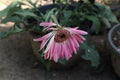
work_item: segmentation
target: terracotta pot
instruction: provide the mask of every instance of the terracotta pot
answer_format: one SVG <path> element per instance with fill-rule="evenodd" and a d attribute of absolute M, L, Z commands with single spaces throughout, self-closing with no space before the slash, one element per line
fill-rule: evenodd
<path fill-rule="evenodd" d="M 120 51 L 115 45 L 113 42 L 112 38 L 113 34 L 119 30 L 120 30 L 120 24 L 116 24 L 118 25 L 113 26 L 111 30 L 109 31 L 108 36 L 108 41 L 111 48 L 114 52 L 113 52 L 111 56 L 112 60 L 112 63 L 115 71 L 118 75 L 120 78 Z"/>

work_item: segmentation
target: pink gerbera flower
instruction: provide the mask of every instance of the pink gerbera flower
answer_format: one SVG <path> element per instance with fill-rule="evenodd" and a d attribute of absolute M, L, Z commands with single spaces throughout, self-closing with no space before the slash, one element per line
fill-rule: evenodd
<path fill-rule="evenodd" d="M 49 31 L 47 30 L 51 30 L 52 31 L 42 37 L 35 39 L 33 40 L 36 41 L 42 41 L 41 46 L 40 44 L 40 49 L 46 48 L 44 52 L 44 57 L 45 59 L 54 60 L 56 62 L 58 62 L 59 57 L 60 58 L 68 60 L 70 58 L 71 58 L 73 53 L 76 54 L 77 54 L 77 50 L 79 49 L 79 43 L 84 43 L 82 42 L 86 39 L 81 35 L 86 35 L 87 33 L 87 32 L 80 30 L 79 31 L 77 27 L 74 28 L 62 27 L 60 25 L 50 22 L 43 22 L 39 24 L 41 25 L 39 26 L 44 26 L 44 30 Z"/>

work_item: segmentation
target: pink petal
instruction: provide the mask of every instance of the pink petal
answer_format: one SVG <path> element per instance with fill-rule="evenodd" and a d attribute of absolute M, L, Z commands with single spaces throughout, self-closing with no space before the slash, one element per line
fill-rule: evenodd
<path fill-rule="evenodd" d="M 43 40 L 40 46 L 40 49 L 43 49 L 44 47 L 53 35 L 51 35 L 45 40 Z"/>
<path fill-rule="evenodd" d="M 39 38 L 33 39 L 33 41 L 41 41 L 46 39 L 52 34 L 50 33 L 47 34 Z"/>
<path fill-rule="evenodd" d="M 72 35 L 72 39 L 76 48 L 80 47 L 79 46 L 79 43 L 78 42 L 74 36 L 75 35 Z"/>
<path fill-rule="evenodd" d="M 71 54 L 73 52 L 70 44 L 70 40 L 69 39 L 66 43 L 66 44 L 68 47 L 70 51 Z"/>
<path fill-rule="evenodd" d="M 40 25 L 41 26 L 47 27 L 56 26 L 57 24 L 50 22 L 41 22 Z"/>
<path fill-rule="evenodd" d="M 44 54 L 44 58 L 47 59 L 49 58 L 50 52 L 48 50 L 48 52 Z"/>
<path fill-rule="evenodd" d="M 74 53 L 77 53 L 76 50 L 73 40 L 70 38 L 71 49 L 73 49 Z"/>
<path fill-rule="evenodd" d="M 61 47 L 61 43 L 57 43 L 57 51 L 59 58 L 60 56 L 60 55 L 62 51 Z"/>
<path fill-rule="evenodd" d="M 43 40 L 40 46 L 40 50 L 44 48 L 47 42 L 46 40 Z"/>
<path fill-rule="evenodd" d="M 78 50 L 79 48 L 79 44 L 77 40 L 76 41 L 75 37 L 71 36 L 73 37 L 71 38 L 73 42 L 75 49 Z M 75 54 L 77 54 L 76 52 Z"/>
<path fill-rule="evenodd" d="M 63 44 L 61 44 L 61 51 L 60 56 L 63 60 L 64 58 L 64 53 L 65 51 L 63 46 L 65 45 Z"/>
<path fill-rule="evenodd" d="M 56 42 L 55 45 L 53 55 L 54 53 L 53 58 L 53 59 L 56 63 L 58 61 L 59 57 L 58 51 L 59 47 L 58 49 L 58 44 Z"/>
<path fill-rule="evenodd" d="M 55 42 L 54 42 L 51 47 L 50 50 L 50 54 L 51 52 L 50 56 L 50 60 L 54 59 L 53 58 L 54 53 L 52 52 L 54 52 Z"/>
<path fill-rule="evenodd" d="M 47 45 L 46 50 L 43 52 L 45 53 L 50 49 L 54 42 L 54 35 L 50 40 L 48 44 Z"/>
<path fill-rule="evenodd" d="M 85 39 L 83 36 L 77 35 L 75 33 L 74 38 L 78 41 L 80 42 L 78 43 L 83 43 L 83 42 Z"/>
<path fill-rule="evenodd" d="M 87 32 L 82 30 L 78 30 L 77 28 L 68 28 L 67 30 L 71 32 L 71 33 L 83 35 L 89 34 Z"/>
<path fill-rule="evenodd" d="M 51 27 L 43 29 L 47 31 L 52 30 L 53 31 L 54 29 L 54 31 L 58 29 L 56 28 L 49 28 Z"/>
<path fill-rule="evenodd" d="M 75 32 L 77 34 L 84 35 L 89 34 L 87 32 L 80 30 L 73 30 L 73 32 Z"/>
<path fill-rule="evenodd" d="M 64 43 L 64 47 L 65 53 L 64 52 L 65 56 L 66 60 L 67 60 L 71 57 L 71 53 L 70 50 L 66 44 L 67 43 Z"/>

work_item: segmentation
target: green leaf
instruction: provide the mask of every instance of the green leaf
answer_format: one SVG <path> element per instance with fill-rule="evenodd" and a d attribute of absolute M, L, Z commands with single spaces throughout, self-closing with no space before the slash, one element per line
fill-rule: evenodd
<path fill-rule="evenodd" d="M 108 18 L 107 20 L 104 16 L 104 18 L 101 18 L 102 22 L 106 25 L 107 28 L 110 28 L 111 26 L 110 22 L 108 20 Z"/>
<path fill-rule="evenodd" d="M 86 43 L 80 45 L 82 49 L 86 50 L 85 51 L 85 55 L 84 53 L 81 57 L 86 60 L 90 60 L 92 65 L 92 66 L 97 67 L 99 64 L 99 55 L 97 51 L 94 46 L 95 45 L 90 45 L 89 43 L 89 45 Z"/>
<path fill-rule="evenodd" d="M 15 17 L 6 18 L 1 21 L 2 23 L 13 22 L 20 22 L 22 20 L 17 16 L 13 16 Z"/>
<path fill-rule="evenodd" d="M 32 17 L 37 17 L 37 15 L 32 12 L 28 10 L 22 10 L 14 13 L 17 15 L 19 15 L 23 17 L 31 16 Z"/>
<path fill-rule="evenodd" d="M 58 21 L 56 17 L 54 16 L 56 15 L 51 15 L 52 20 L 53 18 L 54 23 L 58 24 Z"/>
<path fill-rule="evenodd" d="M 56 8 L 54 8 L 48 12 L 46 13 L 48 14 L 44 15 L 45 21 L 49 21 L 49 20 L 51 17 L 51 15 L 54 15 L 54 10 L 55 12 Z"/>
<path fill-rule="evenodd" d="M 86 16 L 88 15 L 84 16 L 84 17 L 93 22 L 93 25 L 95 28 L 96 35 L 99 31 L 100 27 L 100 23 L 99 19 L 95 16 Z"/>
<path fill-rule="evenodd" d="M 59 58 L 58 62 L 62 64 L 66 64 L 68 62 L 64 59 Z"/>
<path fill-rule="evenodd" d="M 110 22 L 117 23 L 118 23 L 118 21 L 116 17 L 112 12 L 109 6 L 104 5 L 99 3 L 95 3 L 95 5 L 99 8 L 98 11 L 98 15 L 100 19 L 101 19 L 103 23 L 105 23 L 105 25 L 109 28 L 111 26 Z M 103 18 L 103 19 L 102 20 L 102 18 Z M 106 22 L 104 22 L 104 21 L 105 21 Z"/>
<path fill-rule="evenodd" d="M 17 26 L 13 27 L 15 28 L 9 28 L 7 32 L 0 32 L 0 39 L 4 38 L 13 34 L 15 34 L 23 31 L 25 31 Z"/>
<path fill-rule="evenodd" d="M 105 8 L 106 10 L 105 11 L 106 15 L 105 13 L 107 19 L 112 22 L 114 23 L 118 23 L 118 21 L 116 17 L 112 12 L 110 8 L 106 6 Z"/>
<path fill-rule="evenodd" d="M 22 29 L 17 26 L 15 26 L 15 30 L 14 28 L 13 33 L 18 33 L 22 31 L 24 30 Z"/>
<path fill-rule="evenodd" d="M 71 17 L 72 13 L 72 11 L 63 11 L 64 15 L 65 18 L 69 19 Z"/>
<path fill-rule="evenodd" d="M 93 5 L 95 2 L 95 0 L 89 0 Z"/>
<path fill-rule="evenodd" d="M 39 50 L 38 53 L 39 51 L 40 61 L 40 62 L 45 66 L 48 71 L 52 68 L 51 67 L 52 62 L 47 59 L 44 59 L 43 54 L 44 56 L 44 50 Z"/>

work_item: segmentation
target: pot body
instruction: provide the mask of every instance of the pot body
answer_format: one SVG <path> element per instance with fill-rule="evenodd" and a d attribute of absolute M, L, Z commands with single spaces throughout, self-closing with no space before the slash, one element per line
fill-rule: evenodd
<path fill-rule="evenodd" d="M 115 45 L 112 40 L 113 35 L 119 30 L 120 30 L 120 24 L 118 24 L 113 27 L 112 28 L 109 32 L 108 35 L 108 42 L 110 46 L 117 55 L 120 56 L 120 51 Z"/>
<path fill-rule="evenodd" d="M 112 53 L 111 57 L 112 59 L 112 64 L 115 71 L 118 76 L 120 77 L 120 56 L 116 55 L 118 54 Z"/>
<path fill-rule="evenodd" d="M 51 4 L 47 5 L 41 6 L 37 9 L 40 9 L 38 10 L 44 14 L 47 12 L 45 11 L 55 8 L 59 8 L 60 7 L 59 4 Z M 74 10 L 75 8 L 75 6 L 73 5 L 68 5 L 67 9 L 70 10 Z M 63 3 L 63 5 L 64 5 L 64 4 Z"/>
<path fill-rule="evenodd" d="M 110 46 L 113 51 L 112 56 L 111 54 L 112 62 L 113 66 L 115 71 L 118 75 L 120 78 L 120 51 L 119 50 L 115 45 L 112 40 L 112 36 L 119 30 L 120 30 L 120 24 L 118 24 L 113 27 L 112 28 L 109 32 L 108 35 L 108 42 Z"/>

